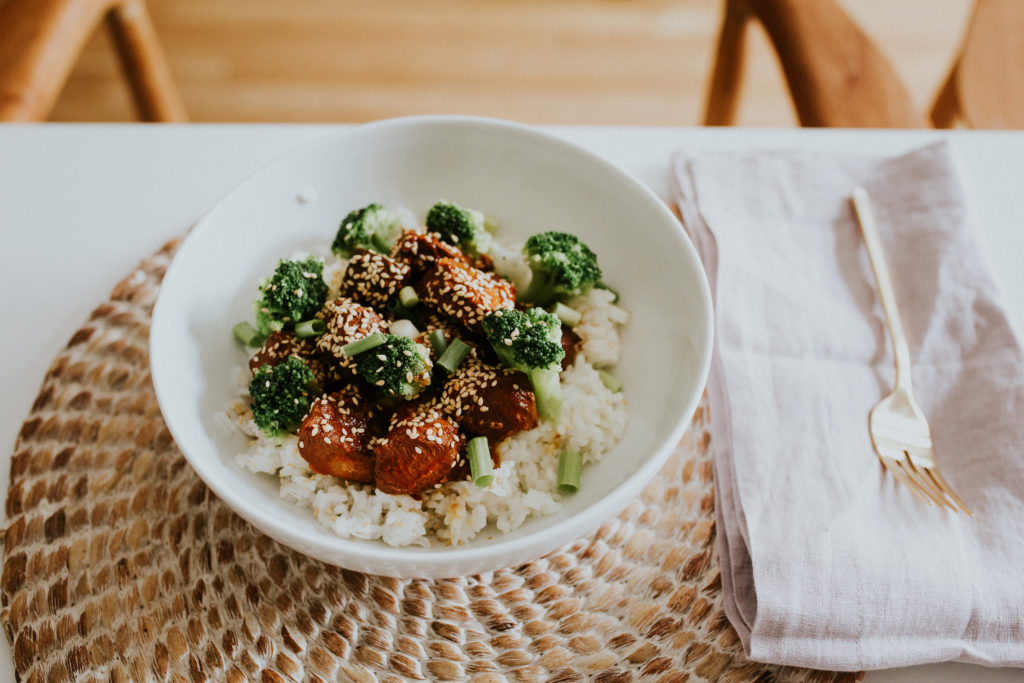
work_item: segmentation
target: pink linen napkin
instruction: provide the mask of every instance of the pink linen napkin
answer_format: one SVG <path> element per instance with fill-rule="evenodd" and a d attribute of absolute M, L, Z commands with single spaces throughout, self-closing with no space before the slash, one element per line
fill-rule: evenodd
<path fill-rule="evenodd" d="M 718 529 L 727 613 L 752 660 L 836 670 L 874 669 L 948 660 L 1024 667 L 1024 354 L 1007 318 L 970 222 L 965 197 L 948 146 L 940 142 L 892 160 L 796 152 L 678 152 L 674 159 L 679 208 L 704 260 L 716 302 L 716 354 L 708 387 L 715 461 Z M 848 198 L 855 185 L 864 185 L 871 195 L 911 351 L 915 394 L 930 422 L 937 459 L 946 478 L 975 513 L 973 518 L 925 504 L 883 470 L 868 438 L 868 410 L 892 388 L 893 356 L 865 249 Z"/>

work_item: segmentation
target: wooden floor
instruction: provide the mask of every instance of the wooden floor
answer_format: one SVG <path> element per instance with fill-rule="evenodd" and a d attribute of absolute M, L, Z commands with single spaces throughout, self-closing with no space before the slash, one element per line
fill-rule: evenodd
<path fill-rule="evenodd" d="M 192 121 L 306 121 L 355 122 L 416 113 L 465 113 L 504 117 L 532 123 L 639 124 L 691 125 L 699 122 L 721 7 L 717 0 L 262 0 L 148 0 L 152 14 Z M 944 76 L 964 28 L 971 0 L 845 0 L 845 5 L 892 60 L 922 110 L 926 110 Z M 100 31 L 88 45 L 51 118 L 64 121 L 126 121 L 134 116 L 108 37 Z M 747 125 L 788 126 L 795 123 L 773 56 L 759 30 L 753 36 L 740 122 Z"/>

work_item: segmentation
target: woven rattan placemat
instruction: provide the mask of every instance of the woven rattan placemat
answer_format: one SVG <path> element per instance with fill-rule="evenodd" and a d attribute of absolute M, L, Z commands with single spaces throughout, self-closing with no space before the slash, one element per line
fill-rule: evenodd
<path fill-rule="evenodd" d="M 147 338 L 153 302 L 177 243 L 171 243 L 122 281 L 56 358 L 20 434 L 12 460 L 2 581 L 2 620 L 20 680 L 318 681 L 322 680 L 631 681 L 857 680 L 861 676 L 760 665 L 746 661 L 723 612 L 715 535 L 706 407 L 701 407 L 687 436 L 661 474 L 626 510 L 595 533 L 543 558 L 488 574 L 434 581 L 389 579 L 341 570 L 292 551 L 256 531 L 213 496 L 184 460 L 163 423 L 150 381 Z"/>

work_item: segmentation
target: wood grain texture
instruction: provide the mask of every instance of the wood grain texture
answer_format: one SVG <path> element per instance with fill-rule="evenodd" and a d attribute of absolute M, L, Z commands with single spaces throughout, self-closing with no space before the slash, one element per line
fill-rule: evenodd
<path fill-rule="evenodd" d="M 778 57 L 800 124 L 804 126 L 902 128 L 922 128 L 926 126 L 925 116 L 917 111 L 909 93 L 885 55 L 840 5 L 832 0 L 727 0 L 726 18 L 748 14 L 760 22 L 770 39 Z M 709 101 L 734 98 L 741 79 L 735 78 L 723 83 L 713 81 Z M 719 92 L 715 88 L 723 86 L 733 89 Z"/>
<path fill-rule="evenodd" d="M 149 9 L 192 121 L 305 121 L 356 122 L 397 115 L 446 112 L 502 116 L 532 123 L 571 124 L 693 125 L 700 121 L 722 9 L 720 0 L 438 0 L 417 3 L 406 0 L 302 0 L 288 4 L 275 0 L 148 0 Z M 963 34 L 972 0 L 841 0 L 845 8 L 887 54 L 921 112 L 927 111 Z M 56 120 L 129 120 L 133 110 L 108 37 L 100 33 L 88 45 L 52 116 Z M 796 120 L 774 55 L 759 26 L 749 35 L 746 82 L 736 121 L 746 125 L 793 125 Z"/>
<path fill-rule="evenodd" d="M 144 4 L 142 0 L 7 0 L 0 4 L 0 121 L 36 122 L 47 119 L 87 39 L 105 19 L 114 37 L 121 63 L 140 114 L 146 121 L 185 121 L 184 109 Z"/>
<path fill-rule="evenodd" d="M 128 80 L 138 113 L 144 121 L 185 122 L 187 118 L 184 106 L 175 84 L 145 3 L 141 0 L 124 0 L 113 7 L 106 15 L 106 22 L 121 60 L 122 67 Z"/>
<path fill-rule="evenodd" d="M 745 67 L 747 33 L 752 17 L 746 3 L 729 1 L 724 3 L 725 7 L 716 47 L 704 116 L 702 121 L 703 125 L 732 125 L 736 120 Z"/>
<path fill-rule="evenodd" d="M 1024 3 L 1019 0 L 976 0 L 961 51 L 932 108 L 931 117 L 937 127 L 949 127 L 959 120 L 972 128 L 995 129 L 1024 129 Z"/>
<path fill-rule="evenodd" d="M 45 118 L 56 101 L 62 85 L 68 77 L 78 53 L 110 4 L 107 0 L 8 0 L 0 5 L 0 120 L 33 121 Z"/>

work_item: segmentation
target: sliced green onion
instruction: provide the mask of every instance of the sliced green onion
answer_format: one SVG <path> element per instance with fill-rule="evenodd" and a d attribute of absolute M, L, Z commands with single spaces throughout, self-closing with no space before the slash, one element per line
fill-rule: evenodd
<path fill-rule="evenodd" d="M 408 310 L 402 303 L 399 297 L 393 297 L 388 300 L 386 306 L 387 310 L 400 317 L 404 317 L 408 314 Z"/>
<path fill-rule="evenodd" d="M 620 392 L 622 388 L 622 383 L 616 378 L 602 369 L 598 369 L 598 374 L 604 386 L 608 389 L 614 392 Z"/>
<path fill-rule="evenodd" d="M 461 364 L 469 352 L 471 347 L 457 338 L 453 339 L 439 359 L 437 364 L 445 369 L 449 374 L 455 371 L 457 367 Z"/>
<path fill-rule="evenodd" d="M 582 456 L 580 452 L 571 451 L 567 451 L 560 454 L 559 458 L 557 478 L 558 490 L 565 493 L 573 493 L 577 492 L 579 488 L 582 465 Z"/>
<path fill-rule="evenodd" d="M 393 296 L 388 301 L 385 308 L 396 317 L 412 320 L 416 324 L 420 323 L 418 317 L 414 309 L 405 306 L 402 302 L 399 296 Z"/>
<path fill-rule="evenodd" d="M 347 344 L 342 349 L 343 354 L 347 357 L 351 357 L 376 347 L 382 344 L 387 340 L 383 333 L 377 332 Z"/>
<path fill-rule="evenodd" d="M 428 338 L 432 348 L 436 356 L 439 357 L 444 353 L 448 346 L 448 342 L 442 329 L 437 329 L 430 334 Z"/>
<path fill-rule="evenodd" d="M 578 324 L 581 318 L 581 313 L 575 309 L 572 308 L 561 303 L 556 303 L 551 312 L 561 320 L 561 322 L 570 327 L 573 327 Z"/>
<path fill-rule="evenodd" d="M 405 286 L 398 293 L 399 300 L 404 307 L 408 308 L 412 308 L 419 304 L 419 298 L 414 288 L 410 286 Z"/>
<path fill-rule="evenodd" d="M 469 440 L 467 447 L 467 456 L 469 461 L 472 481 L 476 487 L 486 488 L 494 481 L 492 461 L 486 436 L 480 436 Z"/>
<path fill-rule="evenodd" d="M 233 327 L 233 331 L 235 338 L 244 345 L 248 347 L 257 347 L 262 345 L 265 340 L 265 335 L 262 334 L 248 322 L 243 321 L 237 324 Z"/>
<path fill-rule="evenodd" d="M 310 319 L 296 324 L 295 329 L 295 334 L 302 338 L 318 336 L 323 334 L 326 330 L 326 322 L 320 319 Z"/>

